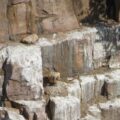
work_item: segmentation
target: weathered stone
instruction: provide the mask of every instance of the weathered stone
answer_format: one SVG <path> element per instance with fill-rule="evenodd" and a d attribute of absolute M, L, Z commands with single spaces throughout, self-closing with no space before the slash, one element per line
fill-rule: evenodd
<path fill-rule="evenodd" d="M 0 108 L 0 119 L 3 120 L 25 120 L 25 119 L 22 115 L 21 116 L 17 110 L 8 108 Z"/>
<path fill-rule="evenodd" d="M 43 93 L 43 84 L 42 71 L 42 67 L 41 52 L 39 47 L 37 46 L 26 46 L 19 44 L 17 45 L 11 45 L 6 47 L 2 49 L 1 48 L 0 55 L 0 61 L 2 61 L 3 62 L 7 57 L 8 59 L 7 63 L 8 62 L 10 62 L 13 67 L 11 78 L 10 79 L 12 80 L 9 80 L 9 84 L 7 87 L 7 92 L 9 99 L 15 99 L 19 100 L 24 99 L 39 99 L 42 97 Z"/>
<path fill-rule="evenodd" d="M 67 1 L 68 0 L 63 0 L 59 1 L 53 0 L 48 1 L 46 0 L 38 0 L 37 3 L 38 7 L 37 9 L 39 10 L 37 10 L 40 17 L 41 18 L 39 18 L 41 22 L 40 27 L 41 31 L 46 32 L 55 32 L 71 30 L 79 27 L 79 25 L 76 17 L 74 13 L 72 2 L 71 0 Z"/>
<path fill-rule="evenodd" d="M 61 74 L 61 76 L 72 76 L 82 72 L 86 72 L 92 69 L 93 68 L 92 63 L 92 40 L 95 39 L 94 36 L 96 29 L 92 29 L 92 30 L 86 28 L 85 30 L 76 31 L 70 32 L 63 34 L 53 34 L 53 36 L 51 39 L 51 35 L 49 38 L 40 38 L 39 41 L 37 45 L 39 45 L 42 47 L 42 51 L 43 67 L 44 69 L 47 65 L 49 67 L 54 66 Z"/>
<path fill-rule="evenodd" d="M 94 97 L 95 92 L 94 94 L 95 91 L 94 88 L 95 90 L 95 86 L 96 78 L 95 80 L 94 76 L 80 76 L 81 84 L 80 82 L 81 86 L 81 99 L 83 103 L 86 103 L 91 101 Z"/>
<path fill-rule="evenodd" d="M 38 35 L 37 34 L 33 34 L 28 36 L 24 38 L 22 38 L 24 39 L 20 41 L 24 43 L 31 44 L 36 43 L 38 40 Z"/>
<path fill-rule="evenodd" d="M 80 120 L 111 120 L 109 119 L 114 120 L 119 120 L 120 112 L 119 113 L 120 109 L 120 99 L 113 99 L 113 100 L 102 103 L 97 104 L 99 105 L 94 105 L 89 107 L 87 115 L 83 118 Z"/>
<path fill-rule="evenodd" d="M 0 41 L 3 41 L 8 40 L 9 36 L 8 31 L 8 26 L 7 13 L 7 5 L 8 1 L 6 0 L 0 0 Z"/>
<path fill-rule="evenodd" d="M 114 120 L 119 120 L 120 112 L 120 99 L 114 99 L 114 100 L 106 102 L 107 103 L 101 103 L 100 102 L 99 107 L 101 111 L 101 116 L 102 114 L 101 119 L 104 120 L 111 120 L 109 119 Z"/>
<path fill-rule="evenodd" d="M 46 86 L 44 90 L 45 94 L 51 96 L 55 97 L 56 96 L 64 96 L 62 97 L 68 96 L 68 92 L 67 89 L 66 84 L 61 82 L 57 82 L 57 84 L 56 84 L 52 86 L 53 85 L 49 86 Z"/>
<path fill-rule="evenodd" d="M 17 3 L 21 4 L 19 3 L 25 3 L 31 1 L 29 0 L 9 0 L 10 3 L 8 4 L 19 4 Z"/>
<path fill-rule="evenodd" d="M 30 19 L 29 14 L 30 14 L 30 10 L 29 5 L 27 8 L 27 4 L 23 3 L 14 5 L 8 7 L 8 12 L 9 24 L 10 28 L 9 26 L 9 32 L 11 36 L 14 35 L 20 34 L 24 34 L 27 33 L 29 28 L 28 29 L 29 23 L 29 19 Z M 29 18 L 27 18 L 28 16 Z"/>
<path fill-rule="evenodd" d="M 44 100 L 38 101 L 31 101 L 17 100 L 16 102 L 15 100 L 14 107 L 15 107 L 19 109 L 20 110 L 20 114 L 22 115 L 27 119 L 32 120 L 36 119 L 41 120 L 47 120 L 47 116 L 45 112 L 45 101 Z"/>
<path fill-rule="evenodd" d="M 61 74 L 61 76 L 69 77 L 72 76 L 79 74 L 79 73 L 88 72 L 91 70 L 99 68 L 104 66 L 108 66 L 108 64 L 110 56 L 111 55 L 117 51 L 119 47 L 119 25 L 112 28 L 109 27 L 99 26 L 95 28 L 90 29 L 90 28 L 83 27 L 83 29 L 70 32 L 63 33 L 53 34 L 53 36 L 41 37 L 38 42 L 37 45 L 40 45 L 42 48 L 42 54 L 43 64 L 43 68 L 48 67 L 54 66 Z M 114 43 L 115 41 L 116 45 Z"/>
<path fill-rule="evenodd" d="M 80 120 L 101 120 L 101 112 L 99 108 L 98 109 L 97 105 L 94 105 L 89 107 L 87 115 L 83 118 Z"/>
<path fill-rule="evenodd" d="M 75 98 L 77 97 L 70 96 L 68 97 L 51 97 L 50 99 L 49 108 L 49 112 L 51 112 L 50 119 L 54 120 L 58 119 L 56 120 L 75 120 L 80 119 L 80 103 L 79 99 Z"/>
<path fill-rule="evenodd" d="M 81 99 L 81 93 L 80 82 L 78 80 L 75 80 L 71 81 L 68 85 L 67 83 L 68 95 L 73 96 L 79 99 L 80 101 Z"/>
<path fill-rule="evenodd" d="M 109 67 L 112 68 L 120 68 L 120 51 L 115 54 L 111 56 L 109 63 Z"/>
<path fill-rule="evenodd" d="M 0 96 L 2 96 L 2 87 L 4 79 L 4 78 L 3 74 L 2 77 L 0 74 Z"/>
<path fill-rule="evenodd" d="M 107 83 L 107 87 L 108 95 L 109 99 L 115 98 L 120 96 L 120 91 L 119 93 L 120 89 L 120 79 L 119 78 L 120 74 L 120 70 L 115 70 L 109 73 L 106 73 L 106 77 L 108 77 L 106 79 Z"/>

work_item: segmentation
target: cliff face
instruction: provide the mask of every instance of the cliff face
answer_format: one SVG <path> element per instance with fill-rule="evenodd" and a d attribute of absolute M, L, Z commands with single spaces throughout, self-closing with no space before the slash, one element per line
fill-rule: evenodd
<path fill-rule="evenodd" d="M 50 0 L 51 1 L 43 0 L 3 0 L 0 1 L 1 6 L 0 7 L 1 11 L 0 16 L 0 24 L 2 29 L 1 30 L 0 35 L 3 40 L 8 39 L 16 40 L 22 39 L 27 35 L 33 33 L 37 33 L 41 34 L 42 33 L 46 33 L 61 32 L 70 30 L 75 29 L 79 27 L 79 22 L 93 22 L 96 20 L 103 20 L 107 18 L 114 19 L 118 21 L 119 21 L 120 17 L 119 16 L 120 12 L 118 4 L 119 5 L 120 3 L 116 1 L 112 4 L 115 5 L 111 8 L 111 2 L 104 0 L 100 1 L 94 0 L 64 0 L 62 1 Z M 108 14 L 110 12 L 111 16 Z M 115 8 L 115 10 L 114 11 L 113 7 Z"/>
<path fill-rule="evenodd" d="M 8 40 L 9 36 L 8 31 L 8 25 L 7 12 L 7 0 L 1 0 L 0 3 L 0 12 L 1 10 L 0 15 L 0 38 L 1 42 L 3 40 Z"/>
<path fill-rule="evenodd" d="M 119 103 L 120 89 L 120 27 L 119 22 L 114 22 L 116 21 L 106 19 L 106 16 L 113 18 L 113 12 L 110 12 L 110 16 L 108 16 L 107 11 L 111 3 L 108 4 L 105 0 L 97 1 L 99 0 L 8 0 L 0 0 L 0 67 L 0 119 L 15 120 L 110 120 L 119 120 L 120 113 L 119 111 L 120 107 Z M 90 23 L 94 23 L 92 28 Z M 104 21 L 97 22 L 102 19 Z"/>
<path fill-rule="evenodd" d="M 2 97 L 4 94 L 4 88 L 3 84 L 10 72 L 8 68 L 6 73 L 2 67 L 7 58 L 7 64 L 11 64 L 12 68 L 12 72 L 10 76 L 8 83 L 9 83 L 6 87 L 7 97 L 10 99 L 3 104 L 1 100 L 1 104 L 5 105 L 6 109 L 1 109 L 1 114 L 5 114 L 4 115 L 6 119 L 5 113 L 7 113 L 9 118 L 14 120 L 16 116 L 21 120 L 26 119 L 35 120 L 33 119 L 41 120 L 45 120 L 49 119 L 54 120 L 58 119 L 61 120 L 71 120 L 84 119 L 90 120 L 94 118 L 96 120 L 108 119 L 111 112 L 114 117 L 119 120 L 119 112 L 116 113 L 111 111 L 117 110 L 120 106 L 115 105 L 119 103 L 119 94 L 120 96 L 119 87 L 120 82 L 119 77 L 120 73 L 119 66 L 120 62 L 119 61 L 119 24 L 113 28 L 102 26 L 92 28 L 84 27 L 80 30 L 76 30 L 64 33 L 60 33 L 42 37 L 33 45 L 24 45 L 21 43 L 10 42 L 8 43 L 1 43 L 0 48 L 0 67 L 1 65 L 0 80 L 1 84 L 0 88 L 1 92 L 0 93 Z M 59 81 L 56 82 L 56 84 L 53 83 L 51 84 L 48 78 L 48 82 L 46 78 L 48 74 L 44 74 L 46 69 L 49 68 L 51 69 L 54 65 L 55 69 L 61 73 L 61 77 Z M 111 110 L 111 106 L 115 108 Z M 109 100 L 109 102 L 105 101 Z"/>

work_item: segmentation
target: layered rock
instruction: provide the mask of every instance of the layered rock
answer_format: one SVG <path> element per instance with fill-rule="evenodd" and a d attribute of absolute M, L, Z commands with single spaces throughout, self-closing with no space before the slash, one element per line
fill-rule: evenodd
<path fill-rule="evenodd" d="M 7 87 L 7 93 L 9 98 L 12 99 L 32 99 L 39 99 L 42 97 L 43 91 L 42 68 L 41 52 L 39 47 L 35 46 L 30 46 L 28 47 L 24 45 L 16 44 L 12 44 L 14 45 L 10 45 L 2 49 L 1 48 L 0 55 L 0 61 L 3 63 L 6 59 L 7 57 L 7 63 L 10 63 L 12 66 L 12 74 L 9 79 L 9 84 Z"/>
<path fill-rule="evenodd" d="M 108 63 L 111 55 L 117 51 L 118 51 L 119 47 L 119 25 L 113 26 L 113 28 L 103 26 L 99 26 L 99 25 L 95 28 L 84 27 L 80 30 L 76 30 L 69 32 L 63 33 L 53 34 L 53 36 L 41 37 L 39 40 L 38 44 L 42 47 L 42 51 L 43 67 L 44 68 L 49 67 L 47 68 L 52 68 L 53 65 L 61 74 L 61 76 L 73 76 L 78 74 L 79 73 L 87 72 L 91 70 L 96 69 L 103 66 L 108 66 Z"/>
<path fill-rule="evenodd" d="M 22 100 L 18 100 L 14 102 L 13 105 L 15 108 L 19 109 L 21 115 L 23 115 L 25 119 L 34 120 L 34 119 L 43 120 L 47 120 L 47 116 L 45 112 L 45 108 L 47 108 L 45 106 L 46 104 L 44 100 L 38 101 L 30 101 L 32 100 L 26 101 Z"/>
<path fill-rule="evenodd" d="M 109 67 L 112 68 L 120 68 L 120 51 L 118 51 L 118 52 L 112 55 L 109 62 Z"/>
<path fill-rule="evenodd" d="M 46 0 L 38 0 L 37 3 L 38 15 L 40 16 L 39 21 L 41 21 L 40 25 L 39 26 L 39 30 L 41 30 L 43 32 L 57 32 L 71 30 L 79 27 L 79 25 L 76 17 L 74 13 L 72 2 L 71 0 L 63 0 L 59 1 L 53 0 L 48 1 Z"/>
<path fill-rule="evenodd" d="M 84 120 L 110 120 L 108 119 L 115 120 L 119 120 L 120 111 L 119 113 L 120 105 L 119 107 L 120 100 L 118 99 L 114 99 L 114 100 L 103 103 L 97 104 L 99 105 L 94 105 L 90 107 L 89 106 L 88 114 L 83 118 L 81 119 Z"/>
<path fill-rule="evenodd" d="M 28 4 L 23 2 L 23 3 L 12 5 L 11 4 L 8 8 L 8 12 L 9 26 L 9 32 L 12 40 L 13 39 L 15 40 L 17 38 L 13 38 L 15 37 L 15 35 L 22 34 L 26 34 L 28 33 L 30 28 L 29 29 L 30 19 L 29 21 L 30 17 L 30 6 L 28 6 Z"/>
<path fill-rule="evenodd" d="M 0 119 L 3 120 L 7 119 L 8 120 L 25 120 L 25 118 L 21 115 L 19 115 L 19 111 L 15 110 L 17 109 L 4 108 L 0 108 Z"/>
<path fill-rule="evenodd" d="M 79 99 L 78 99 L 75 97 L 70 96 L 68 97 L 51 97 L 50 100 L 49 107 L 50 111 L 49 112 L 51 113 L 49 113 L 52 120 L 57 120 L 55 119 L 61 120 L 65 119 L 66 120 L 75 120 L 80 119 L 80 103 Z"/>
<path fill-rule="evenodd" d="M 0 12 L 1 10 L 0 15 L 0 41 L 4 41 L 8 40 L 9 36 L 8 31 L 8 25 L 7 12 L 7 5 L 8 1 L 6 0 L 1 0 L 0 3 Z"/>

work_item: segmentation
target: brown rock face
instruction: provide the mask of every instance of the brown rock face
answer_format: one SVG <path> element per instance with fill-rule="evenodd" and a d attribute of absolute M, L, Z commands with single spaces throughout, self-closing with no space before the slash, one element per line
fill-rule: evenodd
<path fill-rule="evenodd" d="M 0 41 L 7 40 L 8 38 L 8 26 L 7 13 L 7 0 L 0 0 Z"/>
<path fill-rule="evenodd" d="M 37 3 L 38 7 L 37 8 L 38 13 L 40 17 L 41 23 L 40 28 L 41 26 L 41 31 L 46 32 L 53 32 L 64 31 L 74 29 L 79 27 L 76 17 L 74 13 L 72 2 L 71 0 L 58 0 L 60 1 L 53 0 L 47 1 L 49 0 L 38 0 Z"/>
<path fill-rule="evenodd" d="M 8 16 L 10 25 L 9 30 L 11 35 L 22 34 L 27 33 L 28 27 L 26 17 L 28 13 L 27 12 L 27 5 L 24 3 L 20 3 L 22 4 L 13 5 L 8 8 Z"/>
<path fill-rule="evenodd" d="M 31 90 L 31 87 L 26 84 L 28 83 L 24 82 L 23 82 L 15 80 L 9 80 L 9 85 L 7 87 L 7 97 L 8 95 L 9 99 L 14 100 L 21 100 L 22 99 L 27 100 L 34 99 L 34 98 L 36 94 L 36 92 L 35 94 L 33 90 Z"/>
<path fill-rule="evenodd" d="M 22 2 L 26 3 L 24 2 L 29 2 L 31 0 L 11 0 L 9 2 L 12 4 L 24 3 Z"/>
<path fill-rule="evenodd" d="M 92 21 L 96 19 L 102 19 L 100 18 L 105 17 L 106 13 L 106 1 L 104 0 L 73 0 L 73 5 L 75 13 L 79 21 L 83 21 L 84 22 L 92 20 L 90 21 Z"/>

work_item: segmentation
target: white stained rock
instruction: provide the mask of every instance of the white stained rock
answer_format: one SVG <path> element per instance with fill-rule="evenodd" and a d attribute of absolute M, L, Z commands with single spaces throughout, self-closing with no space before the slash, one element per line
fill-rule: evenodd
<path fill-rule="evenodd" d="M 16 111 L 16 112 L 11 109 L 6 108 L 2 108 L 1 106 L 0 111 L 0 120 L 25 120 L 25 118 Z M 7 114 L 6 115 L 6 113 L 7 113 Z"/>
<path fill-rule="evenodd" d="M 88 114 L 83 118 L 80 119 L 83 120 L 99 120 L 99 119 L 92 116 Z"/>
<path fill-rule="evenodd" d="M 14 45 L 8 46 L 0 50 L 0 62 L 4 62 L 6 58 L 8 58 L 8 62 L 12 63 L 13 69 L 15 68 L 13 67 L 17 65 L 20 69 L 19 73 L 18 73 L 20 77 L 21 78 L 16 78 L 22 82 L 27 82 L 27 85 L 32 87 L 30 88 L 36 93 L 34 97 L 37 98 L 39 98 L 41 94 L 39 94 L 43 92 L 43 83 L 42 66 L 41 51 L 40 47 L 32 45 L 31 46 L 27 46 L 19 44 L 18 45 Z M 14 70 L 13 71 L 12 76 L 14 76 Z M 14 78 L 15 77 L 11 78 L 14 79 Z"/>
<path fill-rule="evenodd" d="M 18 114 L 14 112 L 8 111 L 8 113 L 10 120 L 25 120 L 25 118 L 21 115 Z"/>
<path fill-rule="evenodd" d="M 120 120 L 120 99 L 116 99 L 109 101 L 105 103 L 100 103 L 99 105 L 100 111 L 101 109 L 102 120 Z"/>
<path fill-rule="evenodd" d="M 26 110 L 28 114 L 31 119 L 29 120 L 33 120 L 34 118 L 34 114 L 35 114 L 38 120 L 47 120 L 47 116 L 45 112 L 45 106 L 46 104 L 44 100 L 36 101 L 31 101 L 17 100 L 18 101 L 14 101 L 21 106 L 21 105 L 24 106 L 24 107 Z"/>
<path fill-rule="evenodd" d="M 81 99 L 81 92 L 80 83 L 77 79 L 75 80 L 74 80 L 70 83 L 67 85 L 68 95 L 73 96 L 79 99 L 80 101 Z"/>
<path fill-rule="evenodd" d="M 95 86 L 96 78 L 95 80 L 94 76 L 80 76 L 81 84 L 80 82 L 81 86 L 81 94 L 82 102 L 86 103 L 87 102 L 91 101 L 94 97 L 95 91 Z"/>
<path fill-rule="evenodd" d="M 96 106 L 98 105 L 94 105 L 89 107 L 87 115 L 83 118 L 80 119 L 82 120 L 101 120 L 101 110 Z"/>
<path fill-rule="evenodd" d="M 90 106 L 88 110 L 88 113 L 92 116 L 97 120 L 101 120 L 101 112 L 99 108 L 98 109 L 97 105 L 92 105 L 94 106 Z"/>
<path fill-rule="evenodd" d="M 36 43 L 38 40 L 39 39 L 37 34 L 33 34 L 31 35 L 30 35 L 22 39 L 21 42 L 31 44 Z"/>
<path fill-rule="evenodd" d="M 30 111 L 34 112 L 38 109 L 43 108 L 45 109 L 45 101 L 44 100 L 38 101 L 30 101 L 20 100 L 16 100 L 15 102 L 21 105 L 26 106 L 28 107 Z"/>
<path fill-rule="evenodd" d="M 107 79 L 108 89 L 107 87 L 108 90 L 109 98 L 113 98 L 118 97 L 120 96 L 120 70 L 118 69 L 119 70 L 115 70 L 111 72 L 109 72 L 105 74 L 107 78 Z"/>
<path fill-rule="evenodd" d="M 100 94 L 101 96 L 101 91 L 105 81 L 107 78 L 104 74 L 98 74 L 94 77 L 96 78 L 95 91 L 95 95 L 97 98 Z"/>
<path fill-rule="evenodd" d="M 50 100 L 50 109 L 52 117 L 52 120 L 79 120 L 80 118 L 80 100 L 75 97 L 71 96 L 67 96 L 69 97 L 51 97 Z"/>
<path fill-rule="evenodd" d="M 111 59 L 110 57 L 109 66 L 111 68 L 120 68 L 120 51 L 116 54 L 112 55 Z"/>

